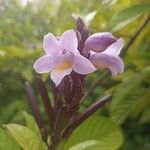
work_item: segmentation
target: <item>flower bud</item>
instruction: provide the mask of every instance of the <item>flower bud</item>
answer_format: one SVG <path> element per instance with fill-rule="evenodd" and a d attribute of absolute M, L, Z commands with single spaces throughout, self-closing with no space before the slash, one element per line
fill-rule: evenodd
<path fill-rule="evenodd" d="M 103 51 L 113 43 L 116 42 L 116 39 L 111 33 L 107 32 L 103 32 L 101 33 L 97 33 L 92 35 L 85 41 L 84 50 L 88 51 L 101 52 Z"/>

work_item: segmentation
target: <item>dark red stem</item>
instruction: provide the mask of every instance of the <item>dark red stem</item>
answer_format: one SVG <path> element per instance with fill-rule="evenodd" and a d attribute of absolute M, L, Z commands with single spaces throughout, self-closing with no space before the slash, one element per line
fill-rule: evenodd
<path fill-rule="evenodd" d="M 47 114 L 51 127 L 53 128 L 54 116 L 54 111 L 52 106 L 50 100 L 46 87 L 42 79 L 40 78 L 38 78 L 38 82 L 41 95 L 45 110 Z"/>
<path fill-rule="evenodd" d="M 59 87 L 56 87 L 54 82 L 52 80 L 51 82 L 52 90 L 54 101 L 54 113 L 56 113 L 58 109 L 62 106 L 62 94 Z"/>
<path fill-rule="evenodd" d="M 68 109 L 66 105 L 62 105 L 62 107 L 57 110 L 56 118 L 54 124 L 54 128 L 52 133 L 51 136 L 52 143 L 50 148 L 52 149 L 50 150 L 55 150 L 55 149 L 59 142 L 61 138 L 62 132 L 62 131 L 66 126 L 68 122 L 69 118 L 69 116 Z"/>
<path fill-rule="evenodd" d="M 83 122 L 90 116 L 105 104 L 112 99 L 112 95 L 111 94 L 106 96 L 105 96 L 99 100 L 97 101 L 88 108 L 87 109 L 86 111 L 81 114 L 71 123 L 70 124 L 66 129 L 63 135 L 65 137 L 69 134 L 74 130 Z"/>
<path fill-rule="evenodd" d="M 34 117 L 41 132 L 42 137 L 45 142 L 47 142 L 48 132 L 48 131 L 45 127 L 40 113 L 36 100 L 34 92 L 32 86 L 27 82 L 26 81 L 25 87 L 27 94 L 29 103 L 31 107 Z"/>

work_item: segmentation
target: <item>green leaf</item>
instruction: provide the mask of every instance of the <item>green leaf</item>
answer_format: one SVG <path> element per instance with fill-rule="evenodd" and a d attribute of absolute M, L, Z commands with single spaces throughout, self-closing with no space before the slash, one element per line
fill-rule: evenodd
<path fill-rule="evenodd" d="M 6 132 L 6 131 L 0 128 L 0 150 L 20 150 L 20 149 L 19 145 L 16 145 L 18 144 L 12 141 L 12 140 Z"/>
<path fill-rule="evenodd" d="M 149 110 L 150 106 L 149 106 L 146 108 L 145 109 L 142 114 L 140 120 L 141 123 L 150 123 L 150 108 Z"/>
<path fill-rule="evenodd" d="M 93 116 L 89 118 L 77 128 L 66 143 L 61 143 L 58 148 L 58 150 L 97 150 L 95 149 L 100 150 L 98 149 L 105 150 L 116 150 L 122 143 L 123 138 L 120 130 L 110 119 L 103 117 L 97 116 Z"/>
<path fill-rule="evenodd" d="M 115 4 L 118 0 L 102 0 L 102 4 L 105 6 L 109 6 L 108 7 Z"/>
<path fill-rule="evenodd" d="M 34 118 L 34 117 L 29 114 L 25 112 L 23 112 L 24 116 L 25 116 L 26 122 L 27 127 L 33 131 L 35 133 L 36 133 L 39 138 L 41 142 L 42 143 L 44 144 L 42 145 L 46 147 L 45 143 L 42 142 L 41 134 L 36 122 Z M 49 143 L 50 143 L 50 142 L 49 141 Z"/>
<path fill-rule="evenodd" d="M 10 137 L 11 135 L 13 139 L 16 140 L 19 145 L 25 150 L 45 150 L 44 144 L 41 142 L 40 137 L 37 136 L 33 131 L 26 127 L 16 124 L 10 123 L 12 124 L 9 124 L 5 126 L 7 130 L 8 134 L 10 134 Z"/>
<path fill-rule="evenodd" d="M 111 21 L 108 24 L 108 29 L 112 31 L 116 31 L 119 30 L 125 26 L 131 23 L 136 19 L 142 15 L 143 14 L 150 11 L 150 4 L 142 4 L 138 5 L 132 6 L 123 10 L 113 17 Z"/>
<path fill-rule="evenodd" d="M 148 81 L 150 74 L 150 67 L 146 67 L 139 73 L 137 73 L 132 75 L 122 83 L 118 86 L 113 96 L 113 98 L 110 105 L 110 112 L 111 118 L 114 122 L 118 124 L 122 124 L 125 120 L 135 108 L 139 102 L 139 100 L 142 100 L 143 98 L 144 93 L 145 95 L 146 90 L 144 86 L 142 86 L 143 83 Z M 145 102 L 147 103 L 147 99 Z M 139 90 L 140 88 L 140 92 Z"/>
<path fill-rule="evenodd" d="M 39 136 L 40 136 L 40 132 L 38 127 L 36 123 L 34 118 L 32 118 L 34 117 L 29 114 L 25 112 L 23 112 L 23 113 L 25 117 L 27 127 L 30 129 Z"/>
<path fill-rule="evenodd" d="M 85 150 L 92 148 L 92 149 L 97 146 L 98 146 L 98 144 L 99 142 L 95 140 L 88 140 L 84 142 L 82 142 L 80 143 L 75 145 L 68 149 L 71 150 L 84 150 L 87 149 Z"/>

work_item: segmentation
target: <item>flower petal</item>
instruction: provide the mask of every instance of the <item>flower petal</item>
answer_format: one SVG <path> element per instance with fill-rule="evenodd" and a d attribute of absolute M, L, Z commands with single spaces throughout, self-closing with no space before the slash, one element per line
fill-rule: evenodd
<path fill-rule="evenodd" d="M 55 58 L 57 57 L 48 56 L 50 55 L 46 55 L 42 57 L 37 60 L 34 64 L 34 66 L 33 66 L 37 73 L 47 73 L 54 69 L 56 67 L 57 61 Z"/>
<path fill-rule="evenodd" d="M 87 39 L 85 43 L 84 50 L 88 51 L 92 50 L 90 51 L 101 52 L 104 50 L 109 46 L 116 41 L 116 39 L 111 33 L 107 32 L 103 32 L 101 33 L 96 33 L 92 35 Z"/>
<path fill-rule="evenodd" d="M 117 55 L 115 56 L 119 55 L 124 45 L 124 40 L 121 38 L 119 39 L 114 43 L 109 46 L 104 52 L 103 50 L 103 53 L 111 55 Z"/>
<path fill-rule="evenodd" d="M 48 34 L 44 36 L 43 45 L 44 51 L 45 49 L 46 54 L 51 55 L 53 55 L 55 53 L 57 53 L 55 52 L 60 50 L 59 42 L 55 36 L 51 33 L 48 33 Z"/>
<path fill-rule="evenodd" d="M 51 73 L 51 78 L 57 87 L 61 82 L 62 80 L 65 76 L 70 74 L 72 70 L 72 68 L 68 68 L 70 69 L 67 69 L 63 71 L 59 71 L 58 69 L 54 69 Z"/>
<path fill-rule="evenodd" d="M 86 74 L 91 73 L 95 71 L 96 71 L 96 69 L 91 62 L 91 61 L 81 55 L 76 55 L 74 56 L 73 69 L 74 71 L 80 74 Z"/>
<path fill-rule="evenodd" d="M 74 59 L 74 54 L 70 52 L 65 52 L 67 53 L 63 54 L 56 55 L 57 59 L 58 59 L 57 64 L 60 65 L 66 62 L 70 63 L 69 62 L 72 64 L 72 63 Z"/>
<path fill-rule="evenodd" d="M 78 45 L 78 43 L 75 31 L 72 29 L 70 30 L 68 30 L 64 32 L 60 38 L 60 44 L 62 49 L 69 51 L 73 53 L 78 53 L 77 47 Z"/>
<path fill-rule="evenodd" d="M 91 63 L 92 62 L 96 68 L 101 68 L 99 69 L 104 68 L 108 68 L 110 70 L 112 75 L 115 76 L 119 73 L 122 73 L 124 69 L 124 65 L 122 59 L 118 56 L 112 56 L 107 54 L 101 53 L 96 53 L 90 56 Z"/>

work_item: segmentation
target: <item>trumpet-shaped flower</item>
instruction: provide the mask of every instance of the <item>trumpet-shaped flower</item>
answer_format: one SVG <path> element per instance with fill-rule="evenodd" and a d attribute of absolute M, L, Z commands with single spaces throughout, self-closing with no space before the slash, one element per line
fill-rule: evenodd
<path fill-rule="evenodd" d="M 44 37 L 43 45 L 46 55 L 45 55 L 37 60 L 34 65 L 34 69 L 39 73 L 49 73 L 51 74 L 51 78 L 54 82 L 57 87 L 61 82 L 62 80 L 65 76 L 70 74 L 73 70 L 79 74 L 86 74 L 94 72 L 96 69 L 92 63 L 91 62 L 91 61 L 81 55 L 80 54 L 77 48 L 78 44 L 76 33 L 71 29 L 72 30 L 67 30 L 67 31 L 63 33 L 61 37 L 57 38 L 52 34 L 50 33 L 45 36 Z"/>
<path fill-rule="evenodd" d="M 103 33 L 98 33 L 94 34 L 91 36 L 86 40 L 84 49 L 85 49 L 90 52 L 90 56 L 89 58 L 96 68 L 100 68 L 98 69 L 104 68 L 108 68 L 111 72 L 112 75 L 115 76 L 119 73 L 122 73 L 124 69 L 124 65 L 122 60 L 119 56 L 120 53 L 124 45 L 124 42 L 122 38 L 118 39 L 115 38 L 111 33 L 105 32 Z"/>

